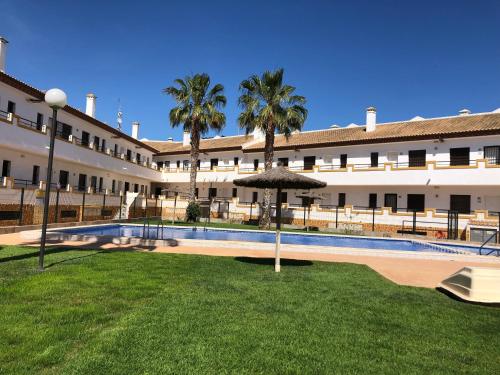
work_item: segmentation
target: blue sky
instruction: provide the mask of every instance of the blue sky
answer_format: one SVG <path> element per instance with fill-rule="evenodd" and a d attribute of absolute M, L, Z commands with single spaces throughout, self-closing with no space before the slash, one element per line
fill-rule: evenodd
<path fill-rule="evenodd" d="M 71 105 L 84 110 L 86 92 L 97 94 L 97 118 L 114 126 L 119 99 L 124 112 L 125 131 L 129 132 L 131 120 L 141 121 L 140 137 L 152 139 L 181 138 L 181 129 L 172 130 L 168 121 L 168 113 L 174 103 L 160 91 L 176 78 L 199 72 L 209 73 L 213 81 L 225 85 L 228 104 L 226 108 L 227 124 L 222 135 L 239 134 L 236 120 L 239 110 L 237 103 L 239 82 L 252 74 L 283 67 L 287 83 L 297 87 L 297 93 L 308 98 L 309 115 L 304 130 L 325 128 L 332 124 L 364 123 L 364 109 L 372 104 L 378 108 L 378 122 L 408 119 L 416 115 L 427 117 L 450 115 L 465 107 L 476 113 L 500 108 L 500 1 L 426 1 L 206 1 L 22 1 L 0 0 L 1 17 L 0 34 L 10 41 L 7 62 L 7 72 L 41 89 L 59 87 L 66 91 Z"/>

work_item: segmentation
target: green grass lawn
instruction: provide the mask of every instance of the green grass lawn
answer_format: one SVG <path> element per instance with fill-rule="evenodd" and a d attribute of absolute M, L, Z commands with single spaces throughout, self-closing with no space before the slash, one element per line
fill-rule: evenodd
<path fill-rule="evenodd" d="M 4 246 L 0 250 L 0 373 L 78 374 L 156 374 L 160 373 L 309 374 L 329 373 L 352 374 L 500 374 L 500 309 L 457 302 L 433 290 L 394 285 L 365 266 L 317 262 L 284 263 L 281 274 L 274 274 L 271 262 L 257 262 L 244 259 L 151 253 L 74 250 L 52 250 L 46 257 L 47 270 L 42 273 L 36 272 L 36 249 Z"/>

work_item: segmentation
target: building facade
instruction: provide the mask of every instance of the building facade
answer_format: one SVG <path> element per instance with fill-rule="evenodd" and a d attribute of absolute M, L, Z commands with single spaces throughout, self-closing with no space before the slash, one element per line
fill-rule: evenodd
<path fill-rule="evenodd" d="M 294 132 L 289 138 L 277 134 L 275 141 L 274 164 L 281 163 L 291 170 L 327 182 L 327 187 L 318 191 L 322 198 L 313 203 L 311 221 L 322 227 L 351 221 L 374 230 L 375 214 L 381 230 L 396 231 L 418 215 L 418 227 L 441 228 L 448 222 L 450 212 L 458 213 L 457 224 L 463 232 L 475 225 L 480 231 L 498 227 L 500 205 L 500 109 L 476 114 L 464 109 L 454 116 L 426 119 L 418 117 L 409 120 L 377 124 L 375 107 L 366 110 L 365 125 L 333 126 L 325 130 Z M 139 123 L 134 123 L 132 134 L 128 135 L 96 119 L 96 96 L 90 93 L 86 98 L 85 113 L 69 106 L 59 111 L 58 118 L 53 180 L 59 189 L 69 192 L 121 196 L 162 196 L 188 190 L 190 165 L 190 140 L 187 132 L 181 140 L 138 140 Z M 46 176 L 51 109 L 42 101 L 45 93 L 5 73 L 5 40 L 0 38 L 2 57 L 0 69 L 0 157 L 3 187 L 39 190 Z M 233 186 L 234 179 L 261 172 L 264 167 L 264 135 L 258 131 L 248 135 L 220 136 L 201 140 L 196 194 L 200 200 L 224 202 L 227 217 L 232 214 L 248 219 L 258 215 L 258 205 L 262 200 L 263 191 Z M 292 223 L 300 223 L 307 202 L 297 196 L 302 191 L 285 191 L 283 199 Z"/>

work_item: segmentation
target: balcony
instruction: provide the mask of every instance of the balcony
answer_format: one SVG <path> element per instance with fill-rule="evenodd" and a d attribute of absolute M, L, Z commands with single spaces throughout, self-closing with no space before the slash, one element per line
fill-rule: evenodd
<path fill-rule="evenodd" d="M 302 174 L 324 181 L 329 185 L 346 186 L 360 186 L 365 185 L 382 186 L 395 185 L 428 186 L 453 186 L 496 185 L 500 175 L 500 164 L 489 163 L 485 158 L 476 160 L 431 160 L 424 163 L 406 162 L 400 163 L 387 162 L 375 167 L 369 164 L 323 165 L 316 165 L 309 167 L 298 166 L 286 167 L 291 171 Z M 263 168 L 256 169 L 252 167 L 217 166 L 212 168 L 204 167 L 198 169 L 198 179 L 202 182 L 204 178 L 209 181 L 228 182 L 235 178 L 240 178 L 250 174 L 262 173 Z M 161 169 L 165 178 L 169 182 L 188 182 L 190 168 L 179 168 L 171 167 Z"/>
<path fill-rule="evenodd" d="M 87 144 L 75 136 L 67 132 L 57 131 L 56 136 L 57 143 L 56 150 L 56 158 L 63 159 L 71 162 L 75 162 L 94 166 L 101 169 L 112 170 L 122 174 L 127 174 L 156 181 L 160 181 L 160 175 L 154 163 L 148 162 L 144 159 L 139 161 L 135 160 L 126 160 L 125 154 L 115 154 L 111 149 L 100 146 L 94 146 L 91 141 Z M 15 114 L 0 111 L 0 125 L 4 125 L 9 126 L 8 130 L 4 127 L 0 127 L 0 144 L 6 147 L 33 153 L 46 155 L 49 141 L 47 134 L 47 126 L 35 122 Z M 82 152 L 78 152 L 77 149 L 82 149 Z M 28 130 L 31 132 L 24 132 Z"/>

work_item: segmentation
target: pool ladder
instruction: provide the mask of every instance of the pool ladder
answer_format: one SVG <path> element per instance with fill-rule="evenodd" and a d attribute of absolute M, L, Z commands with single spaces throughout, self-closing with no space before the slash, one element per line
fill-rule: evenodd
<path fill-rule="evenodd" d="M 145 239 L 149 239 L 150 233 L 150 218 L 145 218 L 143 224 L 143 229 L 142 238 Z M 161 237 L 163 240 L 163 237 L 164 223 L 162 219 L 160 219 L 156 226 L 156 239 L 160 239 L 159 235 L 160 231 L 160 227 L 161 229 Z"/>

